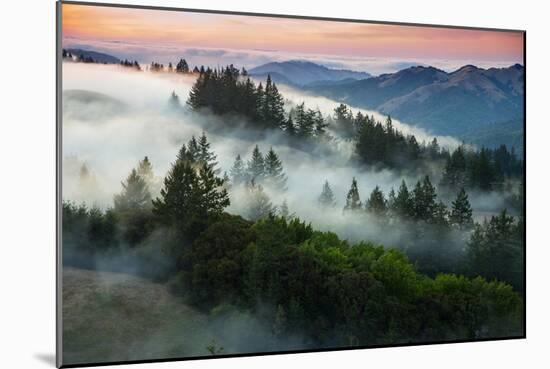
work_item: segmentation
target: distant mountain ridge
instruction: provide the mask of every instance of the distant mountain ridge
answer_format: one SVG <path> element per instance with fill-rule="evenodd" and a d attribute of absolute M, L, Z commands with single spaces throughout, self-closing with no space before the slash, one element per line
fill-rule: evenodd
<path fill-rule="evenodd" d="M 462 138 L 472 135 L 478 129 L 486 130 L 488 125 L 522 119 L 524 106 L 524 67 L 518 64 L 509 67 L 484 69 L 471 65 L 464 66 L 450 73 L 431 67 L 417 66 L 363 80 L 337 84 L 317 84 L 304 87 L 309 91 L 321 95 L 359 107 L 375 110 L 385 114 L 389 114 L 401 120 L 429 130 L 436 134 L 453 135 Z"/>
<path fill-rule="evenodd" d="M 250 69 L 248 73 L 252 76 L 263 78 L 269 74 L 275 82 L 301 86 L 305 86 L 312 83 L 318 83 L 322 81 L 328 83 L 349 79 L 354 81 L 364 79 L 371 77 L 370 73 L 360 72 L 344 69 L 333 69 L 309 61 L 299 60 L 291 60 L 283 62 L 272 62 Z"/>
<path fill-rule="evenodd" d="M 86 50 L 77 48 L 67 48 L 66 51 L 70 53 L 74 56 L 83 59 L 87 58 L 91 58 L 97 63 L 116 64 L 120 63 L 120 59 L 114 56 L 104 53 L 90 50 Z"/>

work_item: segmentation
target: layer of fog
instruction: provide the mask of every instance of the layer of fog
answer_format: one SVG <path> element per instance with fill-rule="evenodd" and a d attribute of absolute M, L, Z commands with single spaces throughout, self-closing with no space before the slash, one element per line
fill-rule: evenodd
<path fill-rule="evenodd" d="M 144 156 L 149 156 L 157 176 L 164 177 L 182 144 L 190 139 L 192 135 L 198 136 L 205 130 L 217 156 L 218 166 L 223 172 L 229 171 L 236 156 L 241 155 L 246 161 L 256 144 L 264 154 L 272 147 L 279 154 L 288 177 L 287 192 L 266 190 L 276 207 L 287 201 L 290 211 L 320 228 L 335 231 L 343 237 L 355 240 L 364 238 L 393 245 L 399 243 L 399 232 L 381 235 L 376 223 L 365 219 L 353 220 L 341 212 L 353 177 L 357 178 L 363 203 L 377 184 L 387 196 L 391 188 L 397 189 L 403 178 L 411 188 L 424 173 L 404 175 L 390 170 L 361 170 L 353 166 L 349 159 L 352 149 L 352 143 L 341 140 L 334 142 L 335 148 L 329 155 L 314 151 L 300 151 L 283 144 L 277 132 L 261 138 L 242 130 L 220 132 L 208 128 L 224 126 L 225 122 L 214 116 L 199 116 L 188 111 L 184 108 L 194 77 L 163 73 L 135 72 L 112 66 L 66 63 L 63 67 L 63 87 L 65 94 L 63 121 L 63 153 L 65 161 L 63 169 L 63 198 L 107 208 L 112 205 L 113 195 L 121 191 L 121 182 Z M 319 109 L 329 115 L 338 103 L 322 97 L 304 95 L 296 90 L 281 85 L 280 90 L 286 98 L 298 103 L 305 101 L 306 106 Z M 490 197 L 471 194 L 474 208 L 489 214 L 503 208 L 503 199 L 495 194 Z M 317 200 L 325 180 L 329 181 L 336 198 L 336 206 L 331 210 L 319 211 Z M 402 131 L 415 134 L 420 141 L 433 138 L 428 133 L 394 120 L 394 125 Z M 90 97 L 99 103 L 82 105 L 83 96 L 75 94 L 75 90 L 99 92 L 103 98 Z M 182 109 L 178 111 L 171 110 L 168 103 L 171 92 L 178 93 Z M 242 213 L 242 201 L 233 190 L 230 212 Z M 437 137 L 442 146 L 453 147 L 459 143 L 451 137 Z M 85 162 L 90 174 L 83 181 L 79 172 Z M 362 110 L 370 115 L 384 119 L 379 113 Z M 112 113 L 105 115 L 105 103 Z M 106 103 L 109 97 L 116 100 Z M 434 184 L 440 180 L 432 177 Z M 120 105 L 118 110 L 112 107 Z"/>
<path fill-rule="evenodd" d="M 476 58 L 462 59 L 413 58 L 355 55 L 341 55 L 297 52 L 288 52 L 280 50 L 253 50 L 224 48 L 186 47 L 173 43 L 167 44 L 157 43 L 139 44 L 117 40 L 116 42 L 108 40 L 80 40 L 66 37 L 63 41 L 64 47 L 88 49 L 104 52 L 115 56 L 121 59 L 137 60 L 141 63 L 149 64 L 153 61 L 166 64 L 170 62 L 175 63 L 181 58 L 185 58 L 192 65 L 218 65 L 222 58 L 226 64 L 232 63 L 249 69 L 270 62 L 282 62 L 290 60 L 306 60 L 335 69 L 346 69 L 367 72 L 374 76 L 386 73 L 394 73 L 400 70 L 414 66 L 432 66 L 448 72 L 454 71 L 465 65 L 475 65 L 481 68 L 497 68 L 508 67 L 516 63 L 522 64 L 522 60 L 509 59 L 504 61 L 482 60 Z"/>

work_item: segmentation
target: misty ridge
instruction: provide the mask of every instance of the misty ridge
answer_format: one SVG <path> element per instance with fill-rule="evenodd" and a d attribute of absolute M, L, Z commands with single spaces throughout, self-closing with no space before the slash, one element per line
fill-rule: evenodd
<path fill-rule="evenodd" d="M 318 139 L 288 137 L 287 128 L 254 124 L 253 115 L 213 112 L 211 107 L 200 106 L 193 110 L 186 101 L 199 74 L 199 69 L 192 70 L 185 64 L 185 73 L 175 73 L 180 65 L 166 68 L 169 73 L 162 73 L 160 64 L 152 63 L 147 72 L 120 64 L 123 68 L 107 65 L 65 63 L 66 82 L 64 97 L 64 199 L 105 209 L 113 207 L 113 197 L 121 191 L 121 182 L 143 156 L 151 161 L 155 177 L 150 187 L 152 200 L 159 195 L 166 175 L 179 149 L 189 139 L 208 135 L 207 140 L 216 159 L 216 172 L 227 179 L 231 201 L 227 211 L 252 220 L 283 212 L 312 223 L 318 229 L 336 232 L 340 237 L 355 242 L 371 240 L 390 247 L 397 247 L 421 259 L 426 250 L 442 240 L 436 227 L 425 225 L 427 234 L 419 240 L 418 223 L 397 217 L 382 218 L 380 213 L 344 211 L 352 180 L 357 183 L 358 202 L 366 209 L 369 196 L 380 190 L 380 201 L 389 213 L 391 206 L 390 202 L 404 182 L 412 196 L 414 186 L 428 176 L 433 185 L 437 203 L 446 207 L 447 217 L 460 187 L 467 187 L 466 178 L 454 179 L 461 185 L 443 186 L 445 166 L 454 160 L 452 153 L 478 150 L 447 136 L 434 136 L 393 119 L 389 129 L 407 135 L 406 140 L 422 141 L 412 148 L 419 152 L 421 146 L 430 156 L 419 165 L 409 161 L 403 166 L 374 163 L 363 163 L 357 159 L 355 132 L 356 118 L 388 123 L 388 118 L 378 113 L 348 107 L 326 98 L 305 94 L 294 88 L 286 86 L 279 87 L 285 111 L 278 112 L 296 118 L 296 109 L 301 107 L 304 115 L 309 111 L 321 120 L 322 136 Z M 502 184 L 493 190 L 470 185 L 467 196 L 472 210 L 472 219 L 480 222 L 505 210 L 514 215 L 521 214 L 521 162 L 516 160 L 513 174 L 501 179 Z M 238 157 L 245 171 L 254 152 L 262 158 L 269 152 L 275 153 L 285 180 L 284 186 L 262 185 L 260 173 L 236 180 L 233 172 Z M 459 272 L 465 255 L 465 243 L 472 229 L 453 229 L 446 236 L 444 249 L 430 252 L 440 254 L 447 271 Z M 251 216 L 249 197 L 257 197 L 257 191 L 266 199 L 265 209 L 258 214 Z M 326 184 L 332 193 L 331 206 L 320 206 L 319 199 Z M 105 88 L 100 75 L 123 89 Z M 256 179 L 252 189 L 244 183 Z M 102 142 L 102 150 L 98 152 L 95 142 Z M 317 129 L 312 121 L 311 134 Z M 424 264 L 434 263 L 431 256 Z M 264 81 L 252 81 L 260 86 Z M 247 75 L 236 78 L 244 81 Z"/>
<path fill-rule="evenodd" d="M 146 68 L 131 61 L 120 61 L 117 66 L 84 61 L 63 63 L 63 223 L 64 265 L 138 275 L 166 285 L 207 316 L 200 345 L 185 348 L 185 355 L 213 354 L 423 341 L 507 335 L 496 314 L 494 319 L 485 315 L 478 326 L 466 320 L 458 325 L 419 327 L 412 320 L 425 321 L 418 311 L 411 312 L 411 323 L 395 318 L 413 308 L 399 305 L 394 312 L 384 313 L 370 299 L 357 304 L 379 318 L 367 321 L 351 306 L 338 306 L 347 318 L 334 318 L 328 301 L 319 301 L 322 312 L 314 311 L 308 299 L 273 279 L 263 262 L 275 258 L 288 268 L 308 267 L 310 252 L 325 261 L 373 268 L 376 281 L 366 274 L 332 277 L 330 293 L 347 293 L 345 288 L 366 288 L 370 297 L 387 293 L 401 302 L 424 298 L 419 291 L 449 284 L 510 294 L 510 314 L 517 314 L 523 283 L 521 266 L 523 242 L 523 162 L 508 148 L 485 149 L 467 145 L 450 136 L 438 136 L 376 112 L 358 108 L 261 78 L 249 76 L 243 68 L 194 69 L 182 64 L 163 66 L 153 63 Z M 176 183 L 185 179 L 200 192 L 217 215 L 210 223 L 211 209 L 203 219 L 193 218 L 169 205 L 178 200 Z M 271 232 L 300 247 L 271 255 Z M 395 286 L 384 275 L 385 262 L 398 267 L 403 285 Z M 265 105 L 237 104 L 235 99 L 263 96 Z M 493 282 L 469 281 L 440 273 L 455 273 L 472 277 L 482 276 Z M 160 347 L 155 339 L 132 349 L 133 356 L 145 347 Z M 513 333 L 520 327 L 515 315 L 505 316 Z M 257 326 L 258 336 L 246 337 L 247 326 Z M 318 281 L 299 281 L 305 288 L 316 288 Z M 224 251 L 208 248 L 214 244 L 227 244 Z M 223 337 L 230 324 L 235 335 Z M 507 239 L 507 251 L 498 248 Z M 176 358 L 183 349 L 174 347 Z M 349 328 L 360 321 L 357 330 Z"/>

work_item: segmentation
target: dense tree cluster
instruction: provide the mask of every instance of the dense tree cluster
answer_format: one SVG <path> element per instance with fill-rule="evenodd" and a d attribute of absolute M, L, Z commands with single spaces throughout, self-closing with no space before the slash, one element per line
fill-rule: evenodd
<path fill-rule="evenodd" d="M 136 69 L 134 70 L 140 71 L 142 70 L 140 65 L 137 60 L 132 61 L 125 59 L 126 60 L 121 60 L 119 64 L 120 64 L 120 66 L 127 68 Z"/>
<path fill-rule="evenodd" d="M 367 345 L 419 341 L 488 337 L 512 331 L 521 332 L 522 301 L 511 287 L 498 282 L 487 282 L 481 278 L 469 279 L 452 275 L 439 275 L 435 280 L 419 274 L 402 253 L 364 242 L 353 245 L 339 239 L 335 234 L 318 232 L 296 218 L 290 221 L 277 217 L 270 217 L 251 224 L 236 217 L 215 223 L 198 238 L 188 256 L 190 269 L 180 273 L 179 281 L 174 288 L 184 294 L 199 307 L 209 309 L 220 304 L 232 304 L 253 310 L 259 308 L 258 301 L 276 307 L 266 318 L 272 322 L 274 334 L 280 335 L 305 334 L 308 341 L 313 345 L 333 344 L 339 346 Z M 498 323 L 503 321 L 512 322 L 506 327 Z"/>
<path fill-rule="evenodd" d="M 483 276 L 487 278 L 505 281 L 511 284 L 517 289 L 522 291 L 524 284 L 524 245 L 525 223 L 520 219 L 518 220 L 511 216 L 504 210 L 499 215 L 494 216 L 480 224 L 476 224 L 468 245 L 469 270 L 471 274 L 475 274 Z"/>
<path fill-rule="evenodd" d="M 149 71 L 154 72 L 164 72 L 165 70 L 164 64 L 152 61 L 149 67 Z"/>
<path fill-rule="evenodd" d="M 263 155 L 257 144 L 253 149 L 250 159 L 245 163 L 240 155 L 238 154 L 230 171 L 232 183 L 236 185 L 245 184 L 253 182 L 253 185 L 263 185 L 279 191 L 286 191 L 287 176 L 284 172 L 283 164 L 278 155 L 271 147 L 266 155 Z"/>
<path fill-rule="evenodd" d="M 506 179 L 511 178 L 520 178 L 523 174 L 523 165 L 522 161 L 518 159 L 513 148 L 510 152 L 505 145 L 501 145 L 498 149 L 493 149 L 482 148 L 478 151 L 470 150 L 463 146 L 459 147 L 446 157 L 446 161 L 442 179 L 440 184 L 445 187 L 455 190 L 462 187 L 471 188 L 476 188 L 487 191 L 501 189 Z"/>
<path fill-rule="evenodd" d="M 420 222 L 448 227 L 452 226 L 461 229 L 471 228 L 473 226 L 472 209 L 466 192 L 462 188 L 458 193 L 449 210 L 443 202 L 437 200 L 436 190 L 427 175 L 423 180 L 418 181 L 412 191 L 403 180 L 397 192 L 392 187 L 387 198 L 378 186 L 374 188 L 364 205 L 360 199 L 357 181 L 354 177 L 346 199 L 344 211 L 365 212 L 374 215 L 379 219 L 388 218 L 397 218 L 401 220 Z"/>

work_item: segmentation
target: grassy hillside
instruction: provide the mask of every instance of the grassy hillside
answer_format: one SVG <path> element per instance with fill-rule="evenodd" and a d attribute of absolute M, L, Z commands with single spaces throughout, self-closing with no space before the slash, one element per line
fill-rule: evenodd
<path fill-rule="evenodd" d="M 138 277 L 115 273 L 91 271 L 65 267 L 63 277 L 63 309 L 64 363 L 69 364 L 104 361 L 133 360 L 201 355 L 208 355 L 207 347 L 214 339 L 203 329 L 207 321 L 206 316 L 188 307 L 168 292 L 164 285 L 153 283 Z"/>

